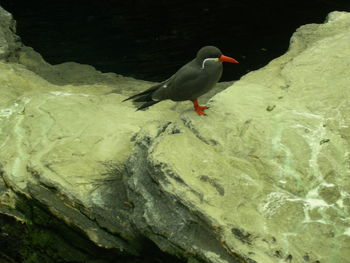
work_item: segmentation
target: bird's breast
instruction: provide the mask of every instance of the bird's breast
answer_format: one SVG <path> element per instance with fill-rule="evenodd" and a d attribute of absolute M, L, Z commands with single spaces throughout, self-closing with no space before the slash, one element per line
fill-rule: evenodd
<path fill-rule="evenodd" d="M 205 78 L 207 79 L 207 85 L 211 87 L 210 88 L 217 83 L 220 79 L 222 75 L 223 70 L 222 63 L 217 63 L 214 65 L 210 65 L 206 67 L 203 69 Z"/>
<path fill-rule="evenodd" d="M 206 93 L 214 87 L 221 77 L 222 73 L 222 67 L 221 63 L 215 63 L 218 65 L 207 67 L 201 70 L 200 76 L 192 83 L 191 87 L 189 87 L 191 96 L 188 99 L 193 100 L 201 96 Z"/>

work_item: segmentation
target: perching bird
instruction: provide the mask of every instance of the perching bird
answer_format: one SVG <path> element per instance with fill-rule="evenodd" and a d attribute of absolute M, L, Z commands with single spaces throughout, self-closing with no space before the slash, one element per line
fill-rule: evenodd
<path fill-rule="evenodd" d="M 143 109 L 155 104 L 163 100 L 170 99 L 174 101 L 180 101 L 191 100 L 193 103 L 195 112 L 199 115 L 205 115 L 204 109 L 208 109 L 208 107 L 198 105 L 198 97 L 204 94 L 214 87 L 221 77 L 223 68 L 222 62 L 238 63 L 235 59 L 222 55 L 222 52 L 216 46 L 205 46 L 198 51 L 196 58 L 184 65 L 173 75 L 168 79 L 158 84 L 157 84 L 142 92 L 132 96 L 124 100 L 125 101 L 132 99 L 135 102 L 146 102 L 136 109 L 138 110 Z"/>

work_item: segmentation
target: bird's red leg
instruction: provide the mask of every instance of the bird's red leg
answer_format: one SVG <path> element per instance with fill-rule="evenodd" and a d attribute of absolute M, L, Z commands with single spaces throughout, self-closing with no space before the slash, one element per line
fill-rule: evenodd
<path fill-rule="evenodd" d="M 204 111 L 204 110 L 210 108 L 206 106 L 200 106 L 198 103 L 198 99 L 196 99 L 192 101 L 194 105 L 194 109 L 197 114 L 200 115 L 206 115 Z"/>

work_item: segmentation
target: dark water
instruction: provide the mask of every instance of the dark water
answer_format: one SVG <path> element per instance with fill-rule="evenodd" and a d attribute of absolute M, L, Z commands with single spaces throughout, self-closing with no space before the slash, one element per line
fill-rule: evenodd
<path fill-rule="evenodd" d="M 206 0 L 198 1 L 147 1 L 133 0 L 127 1 L 105 0 L 79 0 L 41 1 L 1 0 L 1 5 L 13 14 L 18 23 L 18 32 L 25 44 L 31 46 L 43 55 L 46 60 L 53 64 L 69 61 L 90 64 L 104 72 L 112 72 L 147 80 L 159 81 L 169 77 L 179 67 L 194 57 L 196 52 L 200 47 L 210 44 L 218 46 L 224 54 L 235 58 L 241 63 L 237 65 L 225 65 L 223 80 L 227 81 L 237 79 L 249 71 L 260 68 L 274 58 L 280 56 L 287 50 L 290 37 L 298 26 L 309 23 L 322 23 L 329 12 L 335 10 L 350 10 L 350 2 L 346 0 L 332 1 L 328 0 L 248 1 L 210 1 Z"/>

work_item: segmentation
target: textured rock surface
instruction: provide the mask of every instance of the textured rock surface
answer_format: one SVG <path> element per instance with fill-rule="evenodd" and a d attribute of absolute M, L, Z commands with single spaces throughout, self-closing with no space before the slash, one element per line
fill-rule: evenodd
<path fill-rule="evenodd" d="M 129 164 L 133 174 L 130 185 L 141 201 L 140 211 L 135 210 L 138 222 L 148 222 L 145 231 L 150 236 L 155 229 L 173 242 L 184 246 L 212 262 L 230 262 L 213 243 L 217 239 L 230 255 L 238 254 L 255 262 L 347 262 L 350 255 L 349 215 L 350 180 L 349 160 L 350 90 L 350 14 L 334 12 L 328 18 L 328 23 L 307 25 L 299 28 L 292 38 L 289 51 L 283 56 L 273 61 L 266 67 L 247 75 L 211 100 L 211 110 L 206 118 L 195 118 L 186 111 L 174 122 L 155 129 L 153 125 L 141 131 L 136 140 L 136 151 Z M 187 214 L 198 216 L 197 220 L 186 218 L 174 208 L 177 201 L 189 210 Z M 167 203 L 168 209 L 164 209 L 149 184 L 163 193 L 162 201 Z M 174 225 L 169 225 L 166 220 L 163 225 L 153 218 L 176 218 Z M 198 233 L 205 233 L 206 228 L 214 237 L 206 233 L 208 243 L 204 246 Z"/>
<path fill-rule="evenodd" d="M 349 122 L 350 14 L 335 12 L 330 14 L 326 23 L 303 26 L 294 34 L 289 51 L 260 70 L 249 74 L 224 91 L 213 97 L 206 117 L 199 117 L 192 111 L 190 103 L 161 102 L 148 110 L 136 112 L 131 103 L 119 103 L 125 96 L 148 87 L 149 83 L 111 74 L 102 74 L 90 66 L 68 63 L 53 66 L 48 64 L 31 48 L 9 44 L 16 36 L 0 34 L 1 48 L 7 55 L 0 58 L 0 155 L 1 173 L 4 183 L 0 185 L 0 212 L 25 221 L 25 216 L 16 209 L 16 196 L 20 195 L 37 201 L 59 219 L 82 231 L 98 246 L 119 249 L 122 253 L 139 254 L 142 249 L 142 239 L 149 238 L 165 251 L 178 256 L 206 262 L 330 262 L 345 263 L 350 256 L 350 237 Z M 5 32 L 14 21 L 4 24 L 1 13 L 1 32 Z"/>

